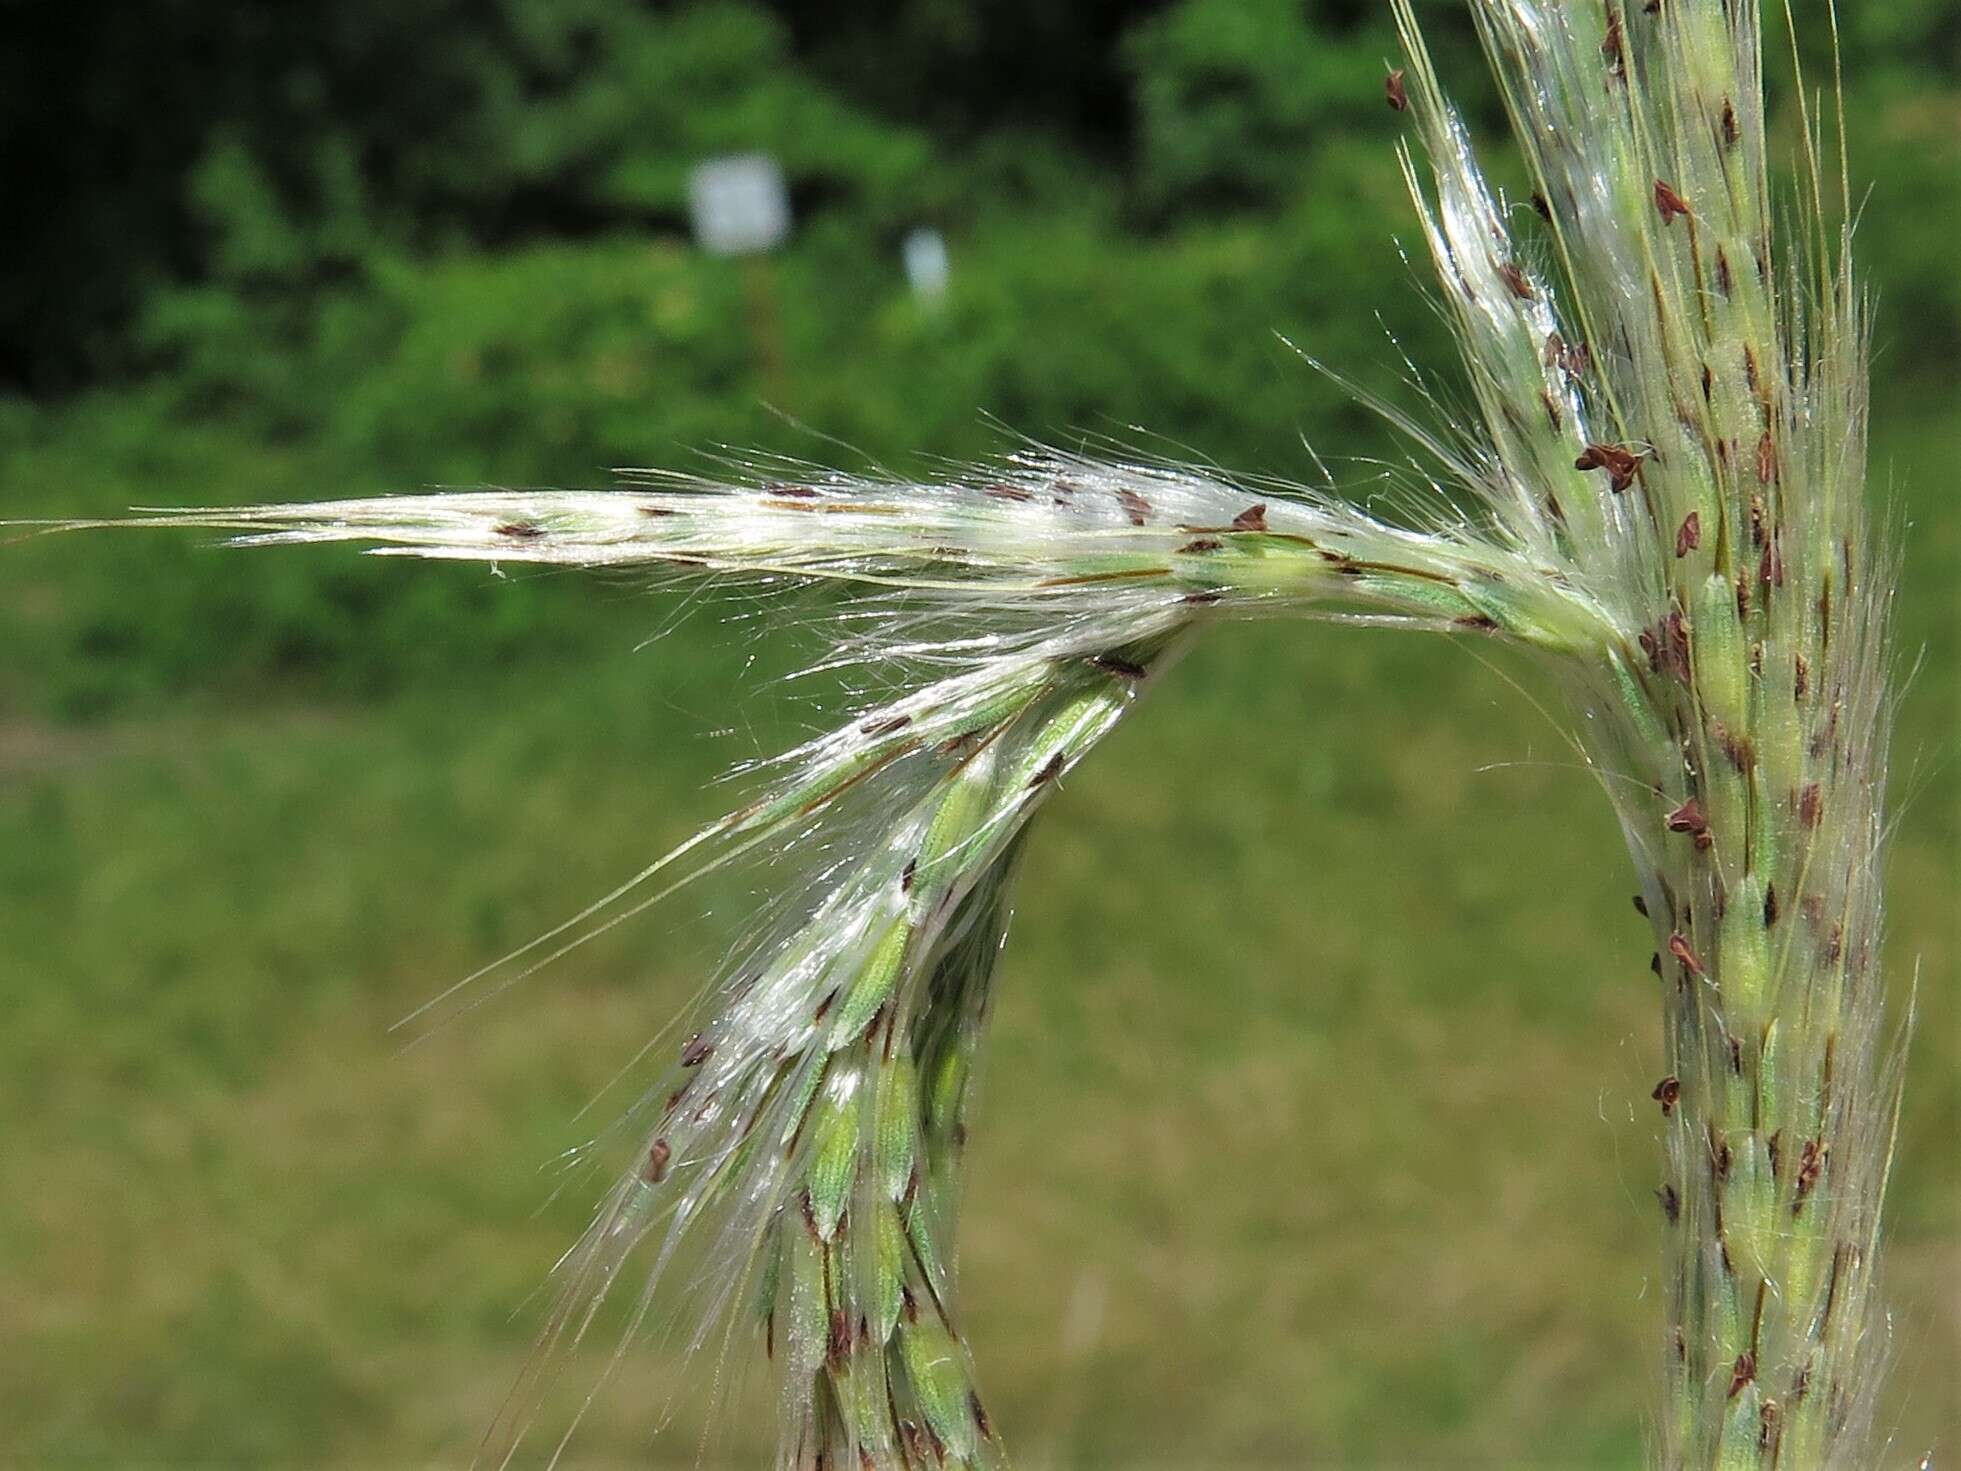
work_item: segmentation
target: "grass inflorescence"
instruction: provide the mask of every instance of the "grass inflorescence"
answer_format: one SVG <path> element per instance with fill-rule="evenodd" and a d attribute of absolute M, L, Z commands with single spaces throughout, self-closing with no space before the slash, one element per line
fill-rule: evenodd
<path fill-rule="evenodd" d="M 759 767 L 755 797 L 505 964 L 533 968 L 702 873 L 747 854 L 782 860 L 784 894 L 710 989 L 697 1026 L 632 1112 L 641 1146 L 570 1253 L 532 1377 L 578 1340 L 631 1268 L 640 1324 L 686 1251 L 699 1306 L 692 1346 L 748 1323 L 780 1376 L 780 1464 L 795 1468 L 987 1466 L 1004 1458 L 962 1331 L 954 1269 L 959 1168 L 992 981 L 1029 818 L 1200 631 L 1224 619 L 1262 617 L 1405 625 L 1512 643 L 1556 672 L 1635 858 L 1665 1022 L 1665 1071 L 1651 1094 L 1665 1157 L 1656 1192 L 1668 1281 L 1658 1448 L 1663 1467 L 1798 1471 L 1861 1464 L 1881 1355 L 1872 1277 L 1897 1098 L 1877 972 L 1886 744 L 1888 555 L 1865 515 L 1866 321 L 1850 265 L 1850 213 L 1807 115 L 1799 197 L 1779 206 L 1768 163 L 1759 13 L 1745 0 L 1475 0 L 1473 11 L 1532 183 L 1527 202 L 1491 188 L 1404 1 L 1395 4 L 1406 55 L 1385 90 L 1415 140 L 1400 158 L 1469 388 L 1466 413 L 1425 423 L 1389 409 L 1412 439 L 1401 520 L 1362 512 L 1328 488 L 1245 484 L 1180 466 L 1030 450 L 937 484 L 756 464 L 720 484 L 647 471 L 606 492 L 493 491 L 164 512 L 136 524 L 229 529 L 243 545 L 358 540 L 394 555 L 645 571 L 744 587 L 823 582 L 839 589 L 831 664 L 864 670 L 878 691 L 835 728 Z M 529 1428 L 522 1385 L 492 1443 L 514 1452 Z"/>

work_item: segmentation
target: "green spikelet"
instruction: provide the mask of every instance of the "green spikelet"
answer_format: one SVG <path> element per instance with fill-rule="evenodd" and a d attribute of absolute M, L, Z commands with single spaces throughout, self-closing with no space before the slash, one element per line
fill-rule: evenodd
<path fill-rule="evenodd" d="M 912 932 L 906 920 L 901 918 L 892 922 L 877 939 L 862 967 L 847 988 L 830 1030 L 829 1046 L 834 1049 L 846 1046 L 863 1034 L 874 1017 L 892 996 L 902 972 L 907 948 Z"/>
<path fill-rule="evenodd" d="M 951 1457 L 964 1459 L 973 1457 L 979 1437 L 972 1409 L 972 1393 L 964 1350 L 932 1314 L 922 1313 L 918 1321 L 904 1325 L 899 1332 L 900 1350 L 905 1369 L 920 1408 L 937 1440 Z"/>
<path fill-rule="evenodd" d="M 808 1175 L 808 1193 L 814 1229 L 821 1240 L 828 1242 L 836 1235 L 857 1174 L 859 1159 L 862 1078 L 856 1069 L 837 1069 L 812 1119 L 812 1155 Z"/>

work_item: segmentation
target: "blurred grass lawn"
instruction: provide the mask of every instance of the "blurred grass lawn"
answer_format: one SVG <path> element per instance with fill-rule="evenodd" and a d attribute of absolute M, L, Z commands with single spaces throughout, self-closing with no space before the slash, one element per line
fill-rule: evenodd
<path fill-rule="evenodd" d="M 1658 1326 L 1654 1184 L 1658 1011 L 1614 825 L 1553 726 L 1466 648 L 1408 636 L 1296 627 L 1221 630 L 1069 786 L 1035 841 L 1001 985 L 964 1225 L 963 1290 L 991 1407 L 1027 1466 L 1639 1466 Z M 709 613 L 635 653 L 671 605 L 579 577 L 501 588 L 473 569 L 392 566 L 387 575 L 579 605 L 583 643 L 516 647 L 495 676 L 318 704 L 208 693 L 75 727 L 18 717 L 0 728 L 0 1457 L 24 1464 L 463 1465 L 529 1347 L 531 1294 L 592 1199 L 588 1180 L 551 1199 L 550 1161 L 587 1132 L 574 1114 L 689 995 L 717 937 L 741 923 L 740 894 L 671 904 L 405 1051 L 387 1026 L 458 977 L 570 912 L 716 810 L 704 782 L 733 758 L 780 743 L 794 714 L 766 690 L 730 703 L 746 651 Z M 1961 421 L 1937 398 L 1881 405 L 1878 454 L 1911 499 L 1902 646 L 1927 650 L 1898 741 L 1890 975 L 1902 993 L 1919 966 L 1921 1009 L 1892 1203 L 1889 1289 L 1896 1308 L 1895 1466 L 1961 1440 L 1954 1385 L 1961 1366 L 1954 725 Z M 702 1451 L 704 1376 L 636 1349 L 575 1444 L 572 1464 L 760 1465 L 770 1429 L 752 1384 Z M 107 559 L 288 556 L 331 578 L 347 552 L 222 553 L 102 539 L 8 547 L 6 583 L 17 612 Z M 212 498 L 196 453 L 143 479 L 100 486 L 104 504 Z"/>

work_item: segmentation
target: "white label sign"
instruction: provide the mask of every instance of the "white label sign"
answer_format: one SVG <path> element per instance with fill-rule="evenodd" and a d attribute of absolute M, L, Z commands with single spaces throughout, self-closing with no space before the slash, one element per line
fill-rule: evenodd
<path fill-rule="evenodd" d="M 703 250 L 720 255 L 739 255 L 769 250 L 785 240 L 791 223 L 787 188 L 779 165 L 765 154 L 731 156 L 708 160 L 695 168 L 690 179 L 690 202 L 694 233 Z"/>

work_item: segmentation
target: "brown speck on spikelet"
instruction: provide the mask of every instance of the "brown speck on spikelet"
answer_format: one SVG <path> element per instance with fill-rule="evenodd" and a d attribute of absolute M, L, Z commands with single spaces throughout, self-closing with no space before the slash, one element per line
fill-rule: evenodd
<path fill-rule="evenodd" d="M 1610 75 L 1616 78 L 1625 78 L 1624 44 L 1620 12 L 1612 0 L 1608 0 L 1605 37 L 1601 43 L 1600 49 L 1607 62 Z"/>
<path fill-rule="evenodd" d="M 1610 490 L 1617 494 L 1625 491 L 1633 484 L 1639 469 L 1640 458 L 1624 446 L 1604 443 L 1588 444 L 1574 461 L 1574 469 L 1582 471 L 1605 468 L 1610 474 Z"/>
<path fill-rule="evenodd" d="M 1653 186 L 1654 200 L 1664 226 L 1671 224 L 1678 217 L 1690 216 L 1692 212 L 1688 204 L 1672 185 L 1657 177 Z"/>
<path fill-rule="evenodd" d="M 1667 831 L 1700 836 L 1708 830 L 1707 820 L 1697 800 L 1692 796 L 1667 814 L 1664 820 Z"/>
<path fill-rule="evenodd" d="M 1125 487 L 1115 491 L 1115 498 L 1131 524 L 1140 527 L 1147 524 L 1153 508 L 1148 500 L 1133 490 Z"/>
<path fill-rule="evenodd" d="M 671 1147 L 667 1138 L 661 1137 L 653 1141 L 642 1169 L 642 1178 L 649 1184 L 660 1184 L 665 1177 L 671 1160 Z"/>
<path fill-rule="evenodd" d="M 1700 519 L 1697 511 L 1690 511 L 1685 517 L 1678 529 L 1675 541 L 1675 554 L 1678 559 L 1686 557 L 1689 552 L 1700 545 Z"/>
<path fill-rule="evenodd" d="M 1678 931 L 1669 937 L 1667 947 L 1672 955 L 1692 974 L 1700 976 L 1705 973 L 1703 964 L 1685 936 Z"/>
<path fill-rule="evenodd" d="M 1821 788 L 1819 782 L 1811 782 L 1802 789 L 1797 800 L 1797 813 L 1801 826 L 1808 830 L 1814 829 L 1818 826 L 1822 810 Z"/>
<path fill-rule="evenodd" d="M 1513 262 L 1504 262 L 1498 268 L 1498 275 L 1512 295 L 1521 300 L 1531 301 L 1536 299 L 1536 292 L 1522 268 Z"/>
<path fill-rule="evenodd" d="M 1727 1397 L 1732 1399 L 1746 1386 L 1755 1380 L 1755 1360 L 1752 1354 L 1747 1351 L 1738 1356 L 1733 1366 L 1732 1377 Z"/>
<path fill-rule="evenodd" d="M 1258 532 L 1267 530 L 1265 503 L 1256 503 L 1239 512 L 1234 517 L 1231 523 L 1232 530 L 1244 532 Z"/>
<path fill-rule="evenodd" d="M 1384 80 L 1385 100 L 1390 109 L 1400 114 L 1407 111 L 1409 105 L 1404 79 L 1405 73 L 1402 68 L 1388 70 Z"/>
<path fill-rule="evenodd" d="M 1657 1083 L 1651 1093 L 1651 1098 L 1659 1103 L 1664 1118 L 1672 1115 L 1681 1091 L 1679 1079 L 1671 1073 Z"/>
<path fill-rule="evenodd" d="M 1106 653 L 1092 658 L 1090 662 L 1094 667 L 1128 681 L 1135 682 L 1146 678 L 1149 672 L 1144 666 L 1115 654 Z"/>

